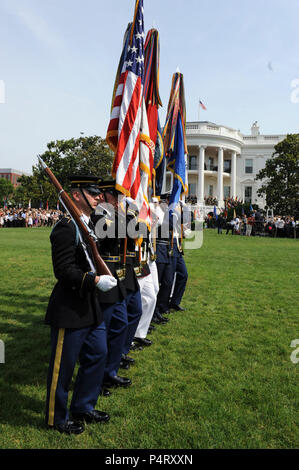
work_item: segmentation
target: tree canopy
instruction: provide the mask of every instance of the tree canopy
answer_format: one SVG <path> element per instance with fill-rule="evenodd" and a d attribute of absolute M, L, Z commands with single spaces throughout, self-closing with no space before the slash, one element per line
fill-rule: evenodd
<path fill-rule="evenodd" d="M 67 192 L 70 188 L 69 176 L 77 174 L 83 175 L 95 175 L 101 178 L 110 178 L 113 159 L 113 155 L 105 140 L 98 136 L 93 136 L 83 137 L 75 139 L 53 141 L 47 144 L 47 150 L 40 156 L 49 167 Z M 33 176 L 22 176 L 19 180 L 22 185 L 19 191 L 19 195 L 26 205 L 31 198 L 32 206 L 39 207 L 41 201 L 45 207 L 48 200 L 49 207 L 56 207 L 58 197 L 55 189 L 49 181 L 38 161 L 32 168 L 33 172 Z"/>
<path fill-rule="evenodd" d="M 275 151 L 270 159 L 267 160 L 265 167 L 256 175 L 256 180 L 262 180 L 262 185 L 258 191 L 258 195 L 266 195 L 266 202 L 268 207 L 273 208 L 276 214 L 285 215 L 296 215 L 299 211 L 299 134 L 289 134 L 284 140 L 275 146 Z"/>
<path fill-rule="evenodd" d="M 13 194 L 14 188 L 11 182 L 8 180 L 4 178 L 0 178 L 0 201 L 2 201 L 5 199 L 6 199 Z"/>

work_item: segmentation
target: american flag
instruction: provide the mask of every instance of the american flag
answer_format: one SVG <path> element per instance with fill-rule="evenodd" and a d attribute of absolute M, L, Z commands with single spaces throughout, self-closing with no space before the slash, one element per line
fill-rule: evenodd
<path fill-rule="evenodd" d="M 206 106 L 202 103 L 203 102 L 199 100 L 199 104 L 202 109 L 207 110 Z"/>
<path fill-rule="evenodd" d="M 141 117 L 142 119 L 142 105 L 144 70 L 144 35 L 143 0 L 136 0 L 134 18 L 133 22 L 127 30 L 124 43 L 124 47 L 119 66 L 119 77 L 116 78 L 115 91 L 112 102 L 112 110 L 106 139 L 110 147 L 115 151 L 112 174 L 116 181 L 116 188 L 126 195 L 136 200 L 140 185 L 139 152 Z"/>

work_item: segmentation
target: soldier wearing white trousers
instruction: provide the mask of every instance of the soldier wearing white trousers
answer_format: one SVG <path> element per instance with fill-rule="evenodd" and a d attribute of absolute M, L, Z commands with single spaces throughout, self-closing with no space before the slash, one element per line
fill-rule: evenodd
<path fill-rule="evenodd" d="M 134 340 L 135 340 L 142 345 L 150 345 L 149 340 L 145 341 L 155 308 L 157 296 L 159 290 L 159 286 L 157 268 L 155 261 L 148 261 L 148 265 L 151 272 L 146 276 L 138 279 L 140 289 L 142 304 L 142 314 L 136 331 Z"/>
<path fill-rule="evenodd" d="M 151 341 L 146 338 L 155 309 L 157 297 L 159 290 L 159 284 L 157 266 L 154 260 L 155 258 L 155 227 L 159 219 L 156 213 L 157 208 L 155 203 L 150 204 L 151 209 L 152 225 L 150 234 L 148 234 L 150 242 L 146 249 L 146 255 L 147 261 L 146 265 L 147 269 L 144 270 L 144 277 L 137 277 L 140 289 L 142 305 L 142 314 L 137 329 L 135 333 L 134 342 L 140 345 L 148 346 L 152 344 Z"/>

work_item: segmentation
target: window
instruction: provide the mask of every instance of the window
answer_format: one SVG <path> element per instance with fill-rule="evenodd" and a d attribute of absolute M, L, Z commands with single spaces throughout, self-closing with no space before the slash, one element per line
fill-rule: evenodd
<path fill-rule="evenodd" d="M 189 156 L 189 162 L 188 169 L 191 170 L 197 170 L 197 156 Z"/>
<path fill-rule="evenodd" d="M 197 187 L 196 183 L 189 183 L 188 186 L 188 190 L 189 196 L 196 196 L 197 190 L 196 185 Z"/>
<path fill-rule="evenodd" d="M 245 186 L 245 203 L 250 203 L 251 205 L 252 199 L 252 187 L 250 186 Z"/>
<path fill-rule="evenodd" d="M 213 171 L 214 163 L 214 159 L 211 157 L 209 157 L 208 160 L 208 170 Z"/>
<path fill-rule="evenodd" d="M 209 185 L 208 188 L 208 196 L 214 197 L 213 196 L 213 185 Z"/>
<path fill-rule="evenodd" d="M 224 160 L 224 172 L 231 173 L 231 160 Z"/>
<path fill-rule="evenodd" d="M 230 198 L 230 186 L 224 186 L 223 189 L 223 195 L 224 199 L 229 198 Z"/>
<path fill-rule="evenodd" d="M 245 172 L 246 174 L 250 174 L 253 173 L 253 159 L 245 159 Z"/>

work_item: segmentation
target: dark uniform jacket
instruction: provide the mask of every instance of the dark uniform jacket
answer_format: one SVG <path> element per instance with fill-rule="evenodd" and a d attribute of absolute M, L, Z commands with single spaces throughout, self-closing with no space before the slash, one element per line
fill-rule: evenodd
<path fill-rule="evenodd" d="M 107 233 L 107 236 L 98 240 L 98 249 L 100 254 L 113 275 L 118 281 L 117 286 L 106 292 L 102 292 L 100 295 L 100 303 L 115 303 L 123 300 L 127 294 L 125 284 L 125 282 L 119 279 L 119 270 L 123 268 L 123 258 L 121 248 L 122 243 L 118 233 L 118 229 L 119 227 L 117 214 L 107 215 L 109 214 L 103 214 L 99 215 L 92 215 L 92 220 L 95 226 L 99 220 L 104 232 Z"/>
<path fill-rule="evenodd" d="M 144 277 L 149 276 L 151 272 L 148 264 L 148 260 L 152 254 L 150 248 L 150 232 L 147 226 L 144 222 L 140 222 L 139 225 L 140 234 L 142 237 L 142 242 L 140 247 L 141 253 L 141 272 L 140 277 Z"/>
<path fill-rule="evenodd" d="M 165 212 L 162 224 L 158 225 L 156 232 L 156 253 L 157 257 L 156 262 L 163 264 L 170 264 L 170 253 L 169 233 L 170 227 L 169 212 Z"/>
<path fill-rule="evenodd" d="M 130 233 L 129 231 L 127 238 L 126 263 L 126 276 L 124 281 L 126 289 L 128 293 L 132 292 L 139 290 L 139 286 L 135 272 L 133 268 L 139 266 L 138 253 L 135 248 L 136 248 L 135 238 L 129 237 Z M 122 215 L 123 223 L 126 223 L 127 228 L 129 223 L 135 224 L 136 228 L 136 232 L 138 229 L 138 225 L 136 213 L 132 210 L 128 209 L 126 213 L 126 216 Z M 124 253 L 124 240 L 123 238 L 121 251 Z"/>
<path fill-rule="evenodd" d="M 95 326 L 103 322 L 103 316 L 99 302 L 99 297 L 101 294 L 94 284 L 95 275 L 91 270 L 84 251 L 80 243 L 75 225 L 70 218 L 63 217 L 55 226 L 50 236 L 52 247 L 52 258 L 54 273 L 58 281 L 55 286 L 50 297 L 45 319 L 46 324 L 59 328 L 82 328 L 90 326 Z M 89 254 L 92 260 L 92 255 Z"/>
<path fill-rule="evenodd" d="M 182 242 L 182 229 L 181 224 L 183 224 L 183 214 L 176 211 L 172 211 L 169 215 L 169 223 L 170 235 L 169 239 L 170 247 L 170 251 L 173 257 L 178 257 L 183 255 Z"/>

